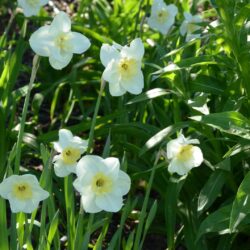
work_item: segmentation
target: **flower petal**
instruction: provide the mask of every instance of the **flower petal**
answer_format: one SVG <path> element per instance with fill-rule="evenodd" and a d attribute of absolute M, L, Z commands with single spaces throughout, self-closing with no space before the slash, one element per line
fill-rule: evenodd
<path fill-rule="evenodd" d="M 188 26 L 188 22 L 184 20 L 181 25 L 180 28 L 180 33 L 183 37 L 187 32 Z"/>
<path fill-rule="evenodd" d="M 174 158 L 178 153 L 180 150 L 181 145 L 178 139 L 179 138 L 175 139 L 174 139 L 168 142 L 167 145 L 167 158 L 170 159 Z"/>
<path fill-rule="evenodd" d="M 140 38 L 136 38 L 131 42 L 129 48 L 128 46 L 124 46 L 121 51 L 121 53 L 122 57 L 126 57 L 133 58 L 140 61 L 142 58 L 144 54 L 144 46 L 141 39 Z"/>
<path fill-rule="evenodd" d="M 72 47 L 72 52 L 78 54 L 84 53 L 90 46 L 91 45 L 89 39 L 83 35 L 77 32 L 71 32 L 69 41 Z"/>
<path fill-rule="evenodd" d="M 95 199 L 96 199 L 95 195 L 92 193 L 87 194 L 89 195 L 83 195 L 81 198 L 81 202 L 84 210 L 89 213 L 96 213 L 101 211 L 103 209 L 101 208 L 100 207 L 96 205 Z"/>
<path fill-rule="evenodd" d="M 139 94 L 141 93 L 144 86 L 144 78 L 141 70 L 138 70 L 137 74 L 132 78 L 127 79 L 123 78 L 121 80 L 121 85 L 124 89 L 133 94 Z"/>
<path fill-rule="evenodd" d="M 94 155 L 84 155 L 77 164 L 76 169 L 76 173 L 78 177 L 79 177 L 83 176 L 87 171 L 87 173 L 89 172 L 94 174 L 100 172 L 105 166 L 105 164 L 102 158 L 98 156 Z"/>
<path fill-rule="evenodd" d="M 54 163 L 54 168 L 55 174 L 59 177 L 64 177 L 69 175 L 69 174 L 77 172 L 76 171 L 76 164 L 74 165 L 67 165 L 63 162 L 61 158 L 58 158 Z"/>
<path fill-rule="evenodd" d="M 184 164 L 185 163 L 181 161 L 176 158 L 174 158 L 174 160 L 173 158 L 169 164 L 168 169 L 168 171 L 171 173 L 176 173 L 180 175 L 184 175 L 188 173 L 190 169 L 191 168 L 189 168 Z"/>
<path fill-rule="evenodd" d="M 121 196 L 117 196 L 113 194 L 103 194 L 105 195 L 96 196 L 96 205 L 102 209 L 108 212 L 118 212 L 121 208 L 123 204 L 123 200 Z"/>
<path fill-rule="evenodd" d="M 120 163 L 118 158 L 113 157 L 109 157 L 103 160 L 107 168 L 108 169 L 104 172 L 109 176 L 111 176 L 113 180 L 116 180 L 118 177 L 120 167 Z"/>
<path fill-rule="evenodd" d="M 50 54 L 50 51 L 53 45 L 52 40 L 52 36 L 50 32 L 49 33 L 50 28 L 51 27 L 47 25 L 40 28 L 32 34 L 29 40 L 30 45 L 33 51 L 37 54 L 41 56 L 46 56 L 47 58 Z"/>
<path fill-rule="evenodd" d="M 69 52 L 65 53 L 60 53 L 57 48 L 55 48 L 51 50 L 51 54 L 49 58 L 49 61 L 51 65 L 54 69 L 60 70 L 65 67 L 69 64 L 73 56 L 73 53 Z"/>
<path fill-rule="evenodd" d="M 114 47 L 116 46 L 111 46 L 107 44 L 103 44 L 100 51 L 100 59 L 102 63 L 106 68 L 107 66 L 112 60 L 112 59 L 117 60 L 119 60 L 120 56 L 120 55 L 119 51 Z"/>
<path fill-rule="evenodd" d="M 120 170 L 119 172 L 119 176 L 117 182 L 117 186 L 120 192 L 120 194 L 121 196 L 127 194 L 129 192 L 131 184 L 131 180 L 128 174 L 123 171 Z"/>
<path fill-rule="evenodd" d="M 68 146 L 71 142 L 73 138 L 73 135 L 71 131 L 66 129 L 60 129 L 59 132 L 59 143 L 61 147 L 62 148 L 64 149 L 65 147 L 69 147 Z"/>
<path fill-rule="evenodd" d="M 65 32 L 69 32 L 71 29 L 71 21 L 69 17 L 65 12 L 61 11 L 54 17 L 54 18 L 50 26 L 50 32 L 54 33 Z"/>

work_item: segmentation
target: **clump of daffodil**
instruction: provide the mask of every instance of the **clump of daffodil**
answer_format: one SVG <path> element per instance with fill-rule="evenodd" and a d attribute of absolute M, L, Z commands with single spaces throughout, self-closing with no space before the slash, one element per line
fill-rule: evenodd
<path fill-rule="evenodd" d="M 196 24 L 199 23 L 203 22 L 202 21 L 201 17 L 198 15 L 193 15 L 187 12 L 184 12 L 184 15 L 185 19 L 182 23 L 180 27 L 180 34 L 183 36 L 187 35 L 186 36 L 186 41 L 189 41 L 193 39 L 201 37 L 200 36 L 200 34 L 198 34 L 194 33 L 200 29 L 200 26 Z"/>
<path fill-rule="evenodd" d="M 174 23 L 175 19 L 176 14 L 177 16 L 178 11 L 177 7 L 174 4 L 166 5 L 163 0 L 154 0 L 153 4 L 151 8 L 151 14 L 148 20 L 148 24 L 151 28 L 161 32 L 164 36 L 165 35 L 167 34 Z"/>
<path fill-rule="evenodd" d="M 169 141 L 167 145 L 167 157 L 170 161 L 168 168 L 169 173 L 176 173 L 180 175 L 184 175 L 188 173 L 192 168 L 200 166 L 203 161 L 203 155 L 201 149 L 197 146 L 191 145 L 194 144 L 199 144 L 199 140 L 195 139 L 190 140 L 186 138 L 181 134 L 180 135 L 177 139 L 176 139 Z"/>
<path fill-rule="evenodd" d="M 144 53 L 144 46 L 140 38 L 135 38 L 130 44 L 130 46 L 125 46 L 123 47 L 117 44 L 110 45 L 106 44 L 102 45 L 100 53 L 100 57 L 102 64 L 106 67 L 104 71 L 102 76 L 105 81 L 109 82 L 109 91 L 112 96 L 120 96 L 127 92 L 134 94 L 141 94 L 144 84 L 144 79 L 143 74 L 141 68 L 141 63 Z"/>
<path fill-rule="evenodd" d="M 18 0 L 18 4 L 23 10 L 24 15 L 27 17 L 34 16 L 32 15 L 37 15 L 41 7 L 47 4 L 48 2 L 48 0 Z"/>
<path fill-rule="evenodd" d="M 87 140 L 83 140 L 79 137 L 73 135 L 70 130 L 64 129 L 60 129 L 59 132 L 59 140 L 58 142 L 54 142 L 54 149 L 60 154 L 53 157 L 55 174 L 59 177 L 64 177 L 70 174 L 70 173 L 74 173 L 76 172 L 76 168 L 77 162 L 80 158 L 82 154 L 86 151 L 88 142 Z"/>
<path fill-rule="evenodd" d="M 68 15 L 63 12 L 59 12 L 55 17 L 50 25 L 46 25 L 40 28 L 31 35 L 29 42 L 31 47 L 35 53 L 41 56 L 49 57 L 49 61 L 52 67 L 56 69 L 61 69 L 67 66 L 73 57 L 73 53 L 80 54 L 86 51 L 90 47 L 90 43 L 89 39 L 80 33 L 71 31 L 71 21 Z"/>
<path fill-rule="evenodd" d="M 111 157 L 104 159 L 98 156 L 92 155 L 86 155 L 78 162 L 76 170 L 77 178 L 73 184 L 76 189 L 81 195 L 81 202 L 83 207 L 86 212 L 92 213 L 96 213 L 101 211 L 116 212 L 120 210 L 123 204 L 123 200 L 122 196 L 128 193 L 131 184 L 130 177 L 124 172 L 120 170 L 120 164 L 118 158 Z"/>
<path fill-rule="evenodd" d="M 14 213 L 20 212 L 29 213 L 33 212 L 38 206 L 39 202 L 49 197 L 49 193 L 40 187 L 39 183 L 37 179 L 34 175 L 28 174 L 19 176 L 17 175 L 13 175 L 3 180 L 3 181 L 0 185 L 0 194 L 4 199 L 8 199 L 10 204 L 11 211 Z"/>

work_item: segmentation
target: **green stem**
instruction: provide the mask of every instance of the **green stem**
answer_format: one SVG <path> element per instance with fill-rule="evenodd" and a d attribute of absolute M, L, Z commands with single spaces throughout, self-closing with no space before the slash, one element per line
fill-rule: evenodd
<path fill-rule="evenodd" d="M 90 239 L 91 231 L 94 220 L 94 214 L 90 214 L 89 218 L 86 232 L 84 236 L 83 246 L 82 250 L 88 250 L 88 244 Z"/>
<path fill-rule="evenodd" d="M 19 169 L 21 156 L 21 148 L 23 139 L 25 124 L 28 108 L 30 97 L 30 95 L 33 85 L 36 75 L 39 65 L 39 56 L 37 55 L 35 55 L 33 61 L 33 65 L 30 80 L 28 87 L 27 95 L 26 95 L 23 108 L 21 120 L 20 129 L 18 135 L 16 151 L 15 163 L 14 174 L 18 174 L 19 173 Z"/>
<path fill-rule="evenodd" d="M 101 84 L 100 89 L 97 100 L 91 125 L 91 126 L 89 134 L 88 146 L 87 150 L 87 154 L 89 154 L 93 148 L 94 135 L 94 131 L 97 117 L 100 106 L 102 94 L 105 86 L 105 82 L 102 78 L 101 80 Z M 84 213 L 82 205 L 80 205 L 79 218 L 78 216 L 75 238 L 75 250 L 82 250 L 81 246 L 82 244 L 83 222 L 83 217 Z M 84 238 L 84 242 L 83 243 L 86 244 L 88 244 L 88 242 L 86 243 L 86 236 L 89 242 L 90 232 L 90 231 L 88 235 L 88 231 L 92 228 L 89 229 L 88 228 Z M 89 220 L 92 220 L 93 220 L 93 218 L 91 214 Z M 92 223 L 93 222 L 89 221 L 89 224 L 88 224 L 90 227 L 90 222 Z"/>
<path fill-rule="evenodd" d="M 160 157 L 160 153 L 158 153 L 153 167 L 152 170 L 148 184 L 146 189 L 146 193 L 141 212 L 139 218 L 139 222 L 136 233 L 135 241 L 133 249 L 136 250 L 140 250 L 143 242 L 139 242 L 141 241 L 142 231 L 143 233 L 144 222 L 146 218 L 146 212 L 148 204 L 150 192 L 152 187 L 154 177 L 157 164 Z"/>
<path fill-rule="evenodd" d="M 105 82 L 102 78 L 101 80 L 101 84 L 100 89 L 97 100 L 92 121 L 89 135 L 89 139 L 88 144 L 87 153 L 88 155 L 93 147 L 94 133 L 95 126 L 96 124 L 96 120 L 100 105 L 101 101 L 102 94 L 105 86 Z"/>

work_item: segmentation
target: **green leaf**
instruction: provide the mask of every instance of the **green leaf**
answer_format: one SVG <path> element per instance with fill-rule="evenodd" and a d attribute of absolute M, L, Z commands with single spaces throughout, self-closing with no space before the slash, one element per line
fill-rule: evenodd
<path fill-rule="evenodd" d="M 219 209 L 213 213 L 207 216 L 206 218 L 201 224 L 198 231 L 196 241 L 198 241 L 202 235 L 212 232 L 217 232 L 220 234 L 225 234 L 229 233 L 229 225 L 230 213 L 232 206 L 232 204 L 230 204 Z"/>
<path fill-rule="evenodd" d="M 201 191 L 198 198 L 198 212 L 202 212 L 209 208 L 213 203 L 219 194 L 225 182 L 226 177 L 225 175 L 225 171 L 221 170 L 216 170 L 210 177 Z"/>
<path fill-rule="evenodd" d="M 244 178 L 238 189 L 235 200 L 234 200 L 231 212 L 230 219 L 230 231 L 233 232 L 234 232 L 239 225 L 245 218 L 250 212 L 250 172 L 248 172 L 246 176 Z"/>
<path fill-rule="evenodd" d="M 249 139 L 250 141 L 250 124 L 249 120 L 240 113 L 235 111 L 228 111 L 230 112 L 215 113 L 207 115 L 201 116 L 194 116 L 189 118 L 195 120 L 212 127 L 218 129 L 223 132 L 234 135 L 242 137 L 245 139 Z"/>
<path fill-rule="evenodd" d="M 181 122 L 170 126 L 162 130 L 149 139 L 143 147 L 140 153 L 140 155 L 142 155 L 146 152 L 154 147 L 164 140 L 167 136 L 171 136 L 173 134 L 177 131 L 185 127 L 191 126 L 189 125 L 192 123 L 188 122 Z"/>
<path fill-rule="evenodd" d="M 125 104 L 129 105 L 135 103 L 144 101 L 149 100 L 165 95 L 172 93 L 172 91 L 164 89 L 158 88 L 154 88 L 156 89 L 152 89 L 146 92 L 141 94 L 138 96 L 137 96 Z"/>

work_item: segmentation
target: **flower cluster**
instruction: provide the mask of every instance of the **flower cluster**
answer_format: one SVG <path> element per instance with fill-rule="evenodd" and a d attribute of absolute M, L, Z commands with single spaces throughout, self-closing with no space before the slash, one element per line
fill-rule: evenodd
<path fill-rule="evenodd" d="M 160 32 L 164 35 L 166 35 L 169 31 L 173 25 L 175 21 L 175 18 L 178 12 L 178 9 L 174 4 L 166 5 L 163 0 L 154 0 L 153 4 L 151 8 L 151 14 L 149 18 L 148 19 L 148 24 L 151 28 L 156 30 Z M 203 22 L 200 16 L 196 15 L 193 16 L 191 13 L 185 12 L 184 12 L 184 18 L 185 18 L 180 27 L 180 34 L 183 36 L 187 35 L 186 36 L 186 41 L 189 41 L 193 39 L 201 37 L 200 36 L 200 34 L 196 33 L 200 28 L 200 26 L 196 24 Z"/>
<path fill-rule="evenodd" d="M 124 172 L 120 170 L 120 164 L 118 158 L 111 157 L 104 159 L 95 155 L 86 155 L 81 158 L 81 156 L 87 148 L 87 141 L 75 136 L 68 130 L 62 128 L 59 132 L 59 141 L 54 143 L 54 148 L 59 154 L 54 157 L 54 166 L 55 174 L 60 177 L 64 177 L 72 173 L 76 173 L 77 177 L 73 184 L 75 188 L 81 195 L 81 202 L 83 207 L 86 212 L 93 213 L 99 212 L 103 210 L 111 212 L 116 212 L 120 210 L 123 204 L 122 196 L 128 193 L 131 182 L 129 176 Z"/>

